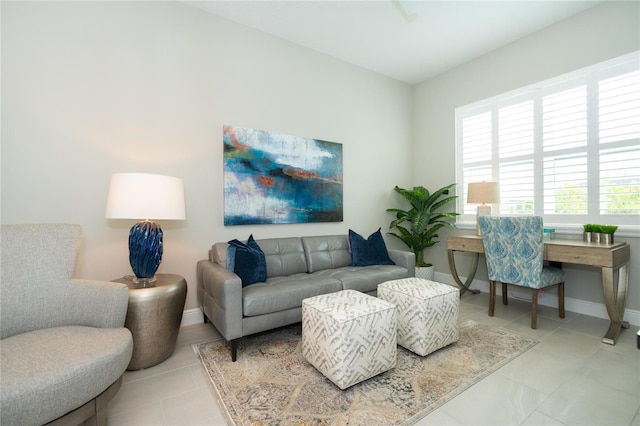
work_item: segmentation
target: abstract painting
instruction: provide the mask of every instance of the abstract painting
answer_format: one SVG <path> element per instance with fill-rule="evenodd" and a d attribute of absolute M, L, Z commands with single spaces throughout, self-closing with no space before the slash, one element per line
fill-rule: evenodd
<path fill-rule="evenodd" d="M 223 126 L 224 155 L 224 225 L 271 224 L 324 222 L 338 222 L 343 220 L 343 177 L 342 144 L 233 126 Z"/>

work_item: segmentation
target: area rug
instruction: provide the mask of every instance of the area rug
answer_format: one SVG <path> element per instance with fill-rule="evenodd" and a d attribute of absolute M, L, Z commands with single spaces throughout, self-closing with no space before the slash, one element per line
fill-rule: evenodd
<path fill-rule="evenodd" d="M 459 323 L 460 340 L 423 358 L 399 346 L 396 368 L 355 385 L 343 391 L 327 379 L 303 358 L 301 352 L 301 325 L 298 324 L 243 338 L 239 343 L 237 361 L 232 363 L 229 344 L 223 340 L 195 344 L 194 349 L 198 355 L 229 423 L 236 426 L 291 425 L 406 425 L 411 424 L 526 351 L 538 342 L 506 330 L 491 328 L 468 319 Z"/>

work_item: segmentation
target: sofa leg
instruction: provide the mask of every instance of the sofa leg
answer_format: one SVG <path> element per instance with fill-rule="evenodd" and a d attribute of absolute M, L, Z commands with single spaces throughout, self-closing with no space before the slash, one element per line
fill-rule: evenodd
<path fill-rule="evenodd" d="M 204 324 L 206 324 L 210 321 L 209 320 L 206 314 L 205 315 L 203 311 Z"/>
<path fill-rule="evenodd" d="M 237 358 L 237 348 L 239 339 L 234 339 L 230 341 L 231 345 L 231 352 L 232 362 L 236 362 Z"/>

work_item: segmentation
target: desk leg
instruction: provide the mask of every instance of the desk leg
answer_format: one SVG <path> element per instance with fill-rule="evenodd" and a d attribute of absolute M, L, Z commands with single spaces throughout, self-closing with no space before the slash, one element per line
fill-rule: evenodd
<path fill-rule="evenodd" d="M 455 265 L 454 250 L 448 250 L 448 260 L 451 272 L 454 279 L 460 289 L 460 295 L 462 296 L 467 290 L 474 294 L 478 294 L 481 292 L 478 290 L 473 290 L 469 288 L 475 276 L 477 269 L 479 254 L 477 253 L 473 253 L 472 264 L 468 275 L 464 284 L 460 279 Z"/>
<path fill-rule="evenodd" d="M 607 312 L 611 322 L 609 328 L 602 341 L 608 344 L 615 345 L 618 336 L 622 328 L 629 328 L 629 323 L 623 320 L 626 295 L 628 287 L 628 275 L 629 261 L 617 269 L 604 267 L 602 269 L 602 281 L 604 297 Z M 615 271 L 618 275 L 618 280 L 617 293 L 615 287 Z"/>

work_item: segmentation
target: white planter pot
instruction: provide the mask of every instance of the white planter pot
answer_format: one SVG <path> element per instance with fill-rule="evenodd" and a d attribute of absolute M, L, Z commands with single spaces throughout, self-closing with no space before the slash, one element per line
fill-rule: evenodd
<path fill-rule="evenodd" d="M 435 271 L 435 267 L 434 266 L 430 266 L 428 267 L 416 267 L 415 270 L 415 277 L 433 281 Z"/>

